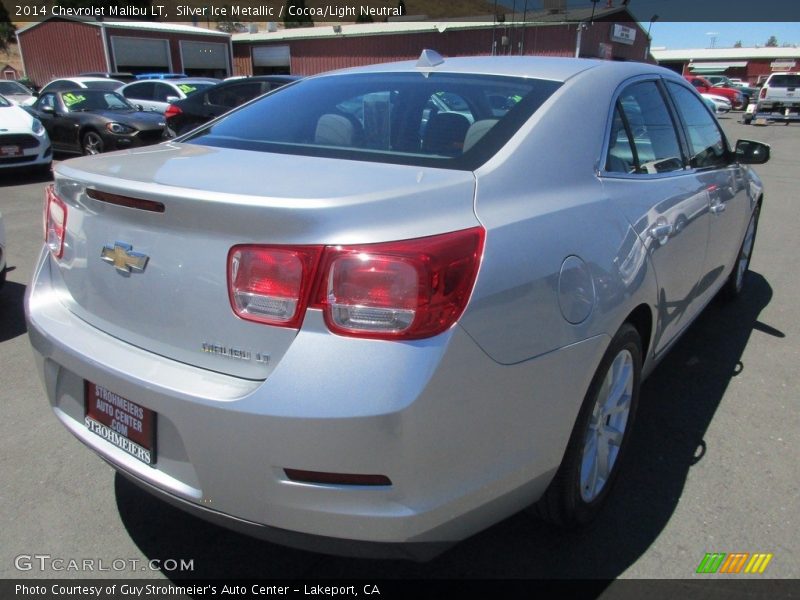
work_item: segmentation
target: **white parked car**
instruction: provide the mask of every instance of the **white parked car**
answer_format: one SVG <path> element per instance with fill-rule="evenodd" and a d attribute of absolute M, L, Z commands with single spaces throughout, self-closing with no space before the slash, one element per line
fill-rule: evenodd
<path fill-rule="evenodd" d="M 81 76 L 77 77 L 63 78 L 51 81 L 40 90 L 40 96 L 50 92 L 69 91 L 77 89 L 90 89 L 108 91 L 114 91 L 124 85 L 123 81 L 101 77 L 94 77 Z"/>
<path fill-rule="evenodd" d="M 732 105 L 728 99 L 722 96 L 706 93 L 702 93 L 701 96 L 709 101 L 714 105 L 716 114 L 724 114 L 728 112 L 732 109 Z"/>
<path fill-rule="evenodd" d="M 16 81 L 0 81 L 0 94 L 13 103 L 25 106 L 33 104 L 35 102 L 36 98 L 31 90 L 23 85 Z"/>
<path fill-rule="evenodd" d="M 49 170 L 52 159 L 52 150 L 50 140 L 42 123 L 21 107 L 0 96 L 0 169 L 27 167 L 34 167 Z"/>
<path fill-rule="evenodd" d="M 219 79 L 207 78 L 184 78 L 172 80 L 148 80 L 132 82 L 116 90 L 131 103 L 140 106 L 146 111 L 153 111 L 164 114 L 170 103 L 183 99 L 197 91 L 207 89 L 219 83 Z"/>

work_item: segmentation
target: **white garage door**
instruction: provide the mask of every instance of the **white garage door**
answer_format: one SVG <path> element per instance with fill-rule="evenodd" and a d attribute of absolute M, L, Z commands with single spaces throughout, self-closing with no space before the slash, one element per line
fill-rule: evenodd
<path fill-rule="evenodd" d="M 276 46 L 271 45 L 269 46 L 257 46 L 252 48 L 252 58 L 254 67 L 286 67 L 290 66 L 290 49 L 288 45 Z"/>
<path fill-rule="evenodd" d="M 183 65 L 185 69 L 220 69 L 227 72 L 228 68 L 228 48 L 226 44 L 220 43 L 199 42 L 189 41 L 181 41 L 180 44 Z"/>
<path fill-rule="evenodd" d="M 123 67 L 134 67 L 163 68 L 170 71 L 169 44 L 168 40 L 112 36 L 111 38 L 114 60 L 117 69 Z"/>

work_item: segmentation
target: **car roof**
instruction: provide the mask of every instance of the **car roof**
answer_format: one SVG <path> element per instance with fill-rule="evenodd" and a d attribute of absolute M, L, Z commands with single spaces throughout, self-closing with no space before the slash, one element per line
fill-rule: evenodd
<path fill-rule="evenodd" d="M 150 82 L 154 82 L 172 85 L 183 85 L 195 83 L 209 83 L 213 84 L 220 83 L 220 80 L 212 78 L 194 77 L 196 78 L 183 77 L 185 78 L 167 79 L 143 79 L 132 81 L 127 84 L 129 86 L 135 84 Z"/>
<path fill-rule="evenodd" d="M 272 75 L 259 75 L 246 77 L 235 80 L 228 80 L 231 81 L 284 81 L 289 82 L 298 80 L 303 78 L 305 76 L 299 75 L 290 75 L 274 74 Z"/>
<path fill-rule="evenodd" d="M 113 78 L 102 77 L 88 76 L 74 76 L 72 77 L 63 77 L 55 79 L 52 81 L 66 80 L 73 81 L 82 82 L 100 81 L 105 82 L 113 80 Z"/>
<path fill-rule="evenodd" d="M 613 61 L 593 59 L 557 57 L 517 56 L 478 56 L 466 57 L 443 58 L 443 62 L 431 67 L 419 67 L 417 61 L 404 61 L 389 63 L 383 63 L 328 72 L 315 76 L 322 77 L 335 74 L 350 73 L 431 72 L 494 75 L 542 79 L 563 82 L 578 74 L 591 69 L 601 69 L 622 78 L 654 72 L 680 78 L 676 73 L 667 69 L 646 63 Z"/>

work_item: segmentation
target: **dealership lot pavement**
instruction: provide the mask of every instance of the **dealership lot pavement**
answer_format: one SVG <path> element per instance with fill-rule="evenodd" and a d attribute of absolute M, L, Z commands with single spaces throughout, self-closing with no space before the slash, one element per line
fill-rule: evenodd
<path fill-rule="evenodd" d="M 738 114 L 721 120 L 730 138 L 753 138 L 772 144 L 772 162 L 757 168 L 765 183 L 766 197 L 746 294 L 733 305 L 712 304 L 645 384 L 631 455 L 609 505 L 593 528 L 580 533 L 563 533 L 521 513 L 460 544 L 430 563 L 368 561 L 325 556 L 283 548 L 235 534 L 187 516 L 139 491 L 68 434 L 51 413 L 35 370 L 24 324 L 23 295 L 41 244 L 41 205 L 46 180 L 0 175 L 0 208 L 6 225 L 10 271 L 0 304 L 0 578 L 77 577 L 203 577 L 516 578 L 573 577 L 690 578 L 707 552 L 773 553 L 766 575 L 783 578 L 800 578 L 800 466 L 800 304 L 800 279 L 797 275 L 800 169 L 800 125 L 747 127 L 737 123 Z M 93 560 L 94 571 L 58 571 L 72 560 Z M 193 572 L 175 572 L 181 561 L 193 561 Z M 36 555 L 65 560 L 62 564 L 28 557 Z M 142 567 L 150 560 L 161 561 L 162 569 Z"/>

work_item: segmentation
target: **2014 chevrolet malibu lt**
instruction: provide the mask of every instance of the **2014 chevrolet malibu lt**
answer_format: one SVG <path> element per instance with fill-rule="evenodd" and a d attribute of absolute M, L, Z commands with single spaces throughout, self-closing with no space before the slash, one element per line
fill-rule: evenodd
<path fill-rule="evenodd" d="M 312 77 L 258 99 L 181 138 L 155 146 L 61 162 L 46 198 L 46 239 L 26 301 L 30 336 L 53 412 L 68 430 L 124 475 L 172 504 L 220 524 L 285 544 L 373 556 L 409 551 L 418 556 L 457 541 L 531 504 L 548 520 L 574 527 L 595 518 L 620 471 L 635 419 L 641 381 L 715 295 L 737 296 L 744 286 L 762 202 L 762 183 L 748 164 L 768 160 L 769 146 L 745 140 L 730 146 L 716 120 L 691 85 L 677 74 L 649 65 L 566 59 L 488 57 L 443 59 L 429 50 L 418 61 L 379 65 Z"/>

